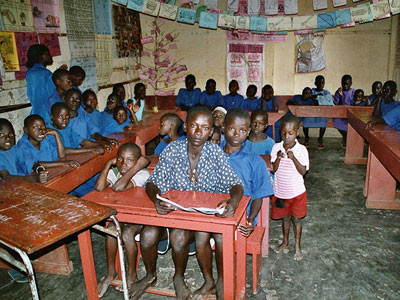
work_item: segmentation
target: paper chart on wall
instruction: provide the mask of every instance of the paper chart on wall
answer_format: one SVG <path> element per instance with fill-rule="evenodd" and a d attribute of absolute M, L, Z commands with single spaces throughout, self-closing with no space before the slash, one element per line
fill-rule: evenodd
<path fill-rule="evenodd" d="M 84 57 L 80 58 L 72 58 L 71 61 L 70 66 L 72 66 L 76 65 L 80 66 L 85 70 L 86 76 L 84 81 L 80 87 L 81 90 L 84 91 L 88 89 L 92 89 L 97 93 L 98 89 L 97 80 L 96 61 L 96 57 Z"/>
<path fill-rule="evenodd" d="M 248 3 L 247 6 L 248 15 L 253 16 L 255 16 L 260 15 L 261 1 L 262 0 L 247 0 Z"/>
<path fill-rule="evenodd" d="M 96 64 L 97 74 L 97 82 L 99 86 L 103 85 L 107 85 L 110 81 L 112 73 L 112 35 L 95 35 L 96 55 L 96 60 L 97 66 Z"/>
<path fill-rule="evenodd" d="M 390 8 L 390 9 L 392 13 L 392 14 L 396 14 L 400 13 L 400 0 L 389 0 Z"/>
<path fill-rule="evenodd" d="M 347 0 L 333 0 L 333 6 L 336 7 L 343 6 L 347 4 Z"/>
<path fill-rule="evenodd" d="M 40 33 L 38 34 L 39 38 L 39 43 L 41 44 L 45 44 L 49 49 L 51 55 L 54 56 L 60 56 L 61 54 L 59 40 L 59 35 L 56 33 Z"/>
<path fill-rule="evenodd" d="M 314 10 L 318 10 L 327 9 L 327 0 L 313 0 L 313 6 Z"/>
<path fill-rule="evenodd" d="M 227 42 L 234 42 L 238 41 L 243 42 L 254 42 L 254 36 L 251 32 L 247 31 L 239 31 L 233 30 L 235 31 L 226 31 L 226 36 Z"/>
<path fill-rule="evenodd" d="M 56 32 L 60 32 L 59 4 L 57 0 L 32 0 L 32 12 L 35 31 L 40 32 L 46 32 L 51 33 Z"/>
<path fill-rule="evenodd" d="M 20 70 L 16 45 L 15 37 L 13 32 L 0 32 L 0 51 L 3 59 L 4 67 L 6 72 L 13 72 L 18 71 Z"/>
<path fill-rule="evenodd" d="M 239 0 L 227 0 L 227 10 L 230 11 L 237 12 L 239 8 Z"/>
<path fill-rule="evenodd" d="M 363 21 L 364 20 L 369 19 L 371 11 L 370 10 L 369 3 L 368 6 L 360 5 L 356 6 L 358 7 L 353 7 L 350 9 L 351 17 L 352 21 L 357 22 Z"/>
<path fill-rule="evenodd" d="M 111 35 L 112 35 L 112 31 L 111 10 L 111 2 L 108 0 L 95 0 L 97 1 L 93 1 L 94 8 L 94 12 L 95 32 L 96 34 Z"/>
<path fill-rule="evenodd" d="M 371 8 L 374 19 L 379 19 L 386 18 L 390 17 L 390 7 L 388 2 L 386 1 L 381 1 L 377 2 L 373 2 L 375 3 L 371 4 Z"/>
<path fill-rule="evenodd" d="M 143 13 L 148 14 L 152 16 L 157 16 L 159 12 L 160 6 L 160 2 L 153 0 L 144 0 L 142 11 Z"/>
<path fill-rule="evenodd" d="M 208 7 L 208 8 L 212 7 L 217 8 L 218 6 L 218 0 L 205 0 L 204 5 Z"/>
<path fill-rule="evenodd" d="M 246 94 L 247 85 L 253 84 L 257 86 L 257 95 L 260 96 L 263 81 L 264 65 L 263 48 L 263 44 L 259 44 L 251 43 L 253 44 L 239 43 L 227 43 L 227 49 L 228 53 L 227 58 L 227 87 L 231 80 L 237 80 L 239 84 L 239 89 L 238 93 L 244 95 Z"/>
<path fill-rule="evenodd" d="M 302 73 L 315 72 L 326 68 L 324 49 L 323 45 L 324 37 L 324 33 L 313 33 L 309 34 L 296 34 L 297 46 L 297 52 L 296 73 Z"/>
<path fill-rule="evenodd" d="M 278 13 L 278 0 L 265 0 L 265 15 L 277 15 Z"/>
<path fill-rule="evenodd" d="M 20 69 L 20 71 L 15 72 L 15 79 L 20 80 L 25 79 L 26 71 L 28 70 L 26 66 L 27 60 L 27 53 L 30 46 L 38 43 L 38 39 L 36 33 L 22 32 L 16 32 L 15 35 L 16 44 L 17 50 Z"/>
<path fill-rule="evenodd" d="M 30 1 L 26 1 L 26 2 L 18 0 L 0 0 L 0 10 L 2 21 L 3 29 L 11 31 L 33 31 L 33 22 L 32 9 Z"/>
<path fill-rule="evenodd" d="M 236 29 L 241 30 L 249 30 L 250 28 L 250 18 L 247 16 L 235 16 L 235 19 Z"/>
<path fill-rule="evenodd" d="M 218 19 L 218 15 L 213 13 L 203 12 L 201 12 L 200 17 L 199 27 L 209 28 L 212 29 L 216 29 L 217 27 Z"/>
<path fill-rule="evenodd" d="M 159 17 L 168 19 L 173 20 L 175 20 L 177 15 L 178 9 L 178 7 L 177 6 L 161 3 L 160 7 L 159 16 Z"/>
<path fill-rule="evenodd" d="M 284 8 L 285 14 L 289 15 L 293 14 L 297 14 L 298 12 L 298 4 L 297 0 L 285 0 L 284 3 Z"/>

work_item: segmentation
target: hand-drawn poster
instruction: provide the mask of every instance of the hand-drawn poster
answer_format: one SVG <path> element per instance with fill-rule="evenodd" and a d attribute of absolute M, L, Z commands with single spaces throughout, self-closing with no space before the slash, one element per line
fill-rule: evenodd
<path fill-rule="evenodd" d="M 97 71 L 97 82 L 99 86 L 109 84 L 112 73 L 112 35 L 96 35 L 95 38 L 96 49 Z"/>
<path fill-rule="evenodd" d="M 217 29 L 218 18 L 218 14 L 211 13 L 205 12 L 201 12 L 200 17 L 199 27 L 209 28 L 212 29 Z"/>
<path fill-rule="evenodd" d="M 94 8 L 95 33 L 98 34 L 108 35 L 112 35 L 112 31 L 111 10 L 111 2 L 108 0 L 95 0 L 94 2 L 93 0 Z"/>
<path fill-rule="evenodd" d="M 32 12 L 35 30 L 35 31 L 40 32 L 46 32 L 51 33 L 56 32 L 60 32 L 59 6 L 58 0 L 32 0 Z"/>
<path fill-rule="evenodd" d="M 230 11 L 237 12 L 239 8 L 239 0 L 227 0 L 227 10 Z"/>
<path fill-rule="evenodd" d="M 93 9 L 92 1 L 80 0 L 69 0 L 64 2 L 65 17 L 67 33 L 71 52 L 71 57 L 95 57 L 94 34 Z"/>
<path fill-rule="evenodd" d="M 114 34 L 118 56 L 119 57 L 138 56 L 140 51 L 142 50 L 142 46 L 140 42 L 141 36 L 141 30 L 139 14 L 137 12 L 124 8 L 126 7 L 117 6 L 113 5 L 113 14 Z"/>
<path fill-rule="evenodd" d="M 251 32 L 247 31 L 232 30 L 228 30 L 227 32 L 226 30 L 226 36 L 227 42 L 237 42 L 235 41 L 244 42 L 254 42 L 254 36 Z"/>
<path fill-rule="evenodd" d="M 248 85 L 253 84 L 257 86 L 257 96 L 261 96 L 261 90 L 263 82 L 264 65 L 263 50 L 263 44 L 256 44 L 254 43 L 250 44 L 234 42 L 236 43 L 227 43 L 227 49 L 228 53 L 227 58 L 227 87 L 231 80 L 237 80 L 239 84 L 239 89 L 238 93 L 245 95 L 246 91 Z"/>
<path fill-rule="evenodd" d="M 59 35 L 56 33 L 40 33 L 38 34 L 39 38 L 39 43 L 41 44 L 45 44 L 49 49 L 51 55 L 54 56 L 60 56 L 61 54 L 60 46 L 59 41 Z"/>
<path fill-rule="evenodd" d="M 325 59 L 324 49 L 323 45 L 324 37 L 324 33 L 319 32 L 319 33 L 300 34 L 296 34 L 297 46 L 297 52 L 296 73 L 303 73 L 314 72 L 322 70 L 326 68 Z"/>
<path fill-rule="evenodd" d="M 336 7 L 343 6 L 347 4 L 347 0 L 333 0 L 333 6 Z"/>
<path fill-rule="evenodd" d="M 19 61 L 20 71 L 15 72 L 15 78 L 18 80 L 25 79 L 25 77 L 27 69 L 26 65 L 27 61 L 27 53 L 30 46 L 38 43 L 38 39 L 36 33 L 22 32 L 16 32 L 15 35 L 16 44 L 18 56 Z"/>
<path fill-rule="evenodd" d="M 284 3 L 284 11 L 286 15 L 297 14 L 298 12 L 298 4 L 297 0 L 285 0 Z"/>
<path fill-rule="evenodd" d="M 178 9 L 178 7 L 176 6 L 163 3 L 162 2 L 160 6 L 159 17 L 172 20 L 175 20 L 177 15 Z"/>
<path fill-rule="evenodd" d="M 30 1 L 10 0 L 0 0 L 0 10 L 2 21 L 3 26 L 3 30 L 23 32 L 21 31 L 33 31 L 33 21 L 31 5 Z"/>
<path fill-rule="evenodd" d="M 390 8 L 392 14 L 396 14 L 400 13 L 400 0 L 389 0 Z"/>
<path fill-rule="evenodd" d="M 371 8 L 374 19 L 381 19 L 390 17 L 390 7 L 388 2 L 386 1 L 376 1 L 374 0 L 374 3 L 371 4 Z"/>
<path fill-rule="evenodd" d="M 13 32 L 0 32 L 0 49 L 1 55 L 3 59 L 4 67 L 6 72 L 13 72 L 18 71 L 20 70 L 19 66 L 17 50 L 16 45 L 15 37 Z"/>
<path fill-rule="evenodd" d="M 80 66 L 85 70 L 86 76 L 84 81 L 80 87 L 81 90 L 84 91 L 88 89 L 92 89 L 97 93 L 98 89 L 97 80 L 96 61 L 96 57 L 83 57 L 81 58 L 72 58 L 71 61 L 70 66 L 78 65 Z"/>
<path fill-rule="evenodd" d="M 327 9 L 327 0 L 313 0 L 313 6 L 314 10 L 318 10 Z"/>
<path fill-rule="evenodd" d="M 208 7 L 208 8 L 212 7 L 217 8 L 218 6 L 218 0 L 205 0 L 204 5 Z"/>
<path fill-rule="evenodd" d="M 249 16 L 255 16 L 260 15 L 261 1 L 262 0 L 247 0 L 248 4 L 248 8 L 247 8 Z"/>

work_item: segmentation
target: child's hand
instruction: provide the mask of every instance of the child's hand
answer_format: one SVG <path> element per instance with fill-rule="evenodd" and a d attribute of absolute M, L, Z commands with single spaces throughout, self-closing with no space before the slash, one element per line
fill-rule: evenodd
<path fill-rule="evenodd" d="M 133 105 L 133 108 L 132 108 L 135 113 L 139 110 L 140 106 L 138 105 Z"/>
<path fill-rule="evenodd" d="M 280 149 L 277 154 L 277 158 L 282 159 L 280 158 L 285 158 L 285 155 Z"/>
<path fill-rule="evenodd" d="M 39 182 L 41 183 L 45 183 L 47 182 L 49 178 L 49 174 L 48 171 L 41 171 L 38 175 Z"/>
<path fill-rule="evenodd" d="M 80 165 L 78 161 L 72 160 L 67 160 L 63 162 L 68 166 L 75 168 L 80 167 Z"/>
<path fill-rule="evenodd" d="M 113 139 L 107 138 L 107 140 L 108 144 L 112 146 L 113 147 L 117 147 L 119 146 L 119 142 L 115 139 Z"/>
<path fill-rule="evenodd" d="M 104 144 L 101 146 L 103 150 L 105 150 L 102 152 L 104 153 L 104 151 L 105 151 L 112 152 L 112 147 L 111 146 L 107 144 Z"/>
<path fill-rule="evenodd" d="M 248 237 L 249 237 L 254 230 L 254 227 L 253 222 L 252 222 L 247 219 L 246 224 L 247 225 L 244 225 L 240 224 L 238 228 L 239 231 L 243 236 Z"/>
<path fill-rule="evenodd" d="M 126 108 L 131 111 L 133 108 L 133 101 L 128 103 L 127 102 Z"/>
<path fill-rule="evenodd" d="M 104 148 L 100 147 L 96 147 L 91 151 L 101 155 L 104 154 L 105 150 Z"/>
<path fill-rule="evenodd" d="M 176 210 L 176 208 L 169 204 L 165 202 L 158 199 L 157 200 L 155 203 L 155 207 L 158 214 L 165 215 L 171 212 Z"/>
<path fill-rule="evenodd" d="M 111 158 L 108 162 L 112 165 L 116 165 L 117 159 L 117 157 L 113 157 L 115 158 Z"/>
<path fill-rule="evenodd" d="M 45 135 L 52 135 L 54 136 L 58 134 L 58 133 L 55 129 L 47 128 L 46 129 Z"/>
<path fill-rule="evenodd" d="M 339 87 L 337 91 L 341 97 L 342 95 L 343 97 L 343 91 L 341 86 L 340 89 Z"/>
<path fill-rule="evenodd" d="M 294 159 L 294 156 L 293 151 L 289 150 L 287 152 L 287 157 L 292 160 Z"/>
<path fill-rule="evenodd" d="M 59 69 L 62 69 L 67 70 L 68 68 L 67 64 L 64 64 L 60 66 Z"/>
<path fill-rule="evenodd" d="M 231 217 L 233 216 L 235 212 L 235 208 L 233 206 L 230 202 L 230 199 L 229 199 L 221 201 L 217 206 L 217 210 L 218 209 L 224 208 L 224 210 L 222 214 L 216 214 L 216 216 L 223 217 Z"/>

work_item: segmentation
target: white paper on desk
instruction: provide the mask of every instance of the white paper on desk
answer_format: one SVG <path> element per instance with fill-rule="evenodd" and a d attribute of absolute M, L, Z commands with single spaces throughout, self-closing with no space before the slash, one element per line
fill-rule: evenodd
<path fill-rule="evenodd" d="M 317 100 L 320 106 L 332 106 L 334 105 L 333 100 L 333 98 L 331 94 L 326 94 L 328 95 L 319 95 L 317 96 Z"/>
<path fill-rule="evenodd" d="M 176 203 L 169 199 L 161 196 L 157 194 L 156 196 L 157 198 L 158 199 L 167 203 L 183 211 L 190 212 L 198 212 L 209 215 L 220 214 L 221 214 L 224 212 L 224 208 L 215 209 L 211 208 L 197 207 L 185 207 Z"/>

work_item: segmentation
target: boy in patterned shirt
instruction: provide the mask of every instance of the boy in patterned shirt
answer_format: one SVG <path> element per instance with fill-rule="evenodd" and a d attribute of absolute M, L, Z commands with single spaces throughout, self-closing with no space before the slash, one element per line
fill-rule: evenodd
<path fill-rule="evenodd" d="M 188 139 L 178 140 L 170 143 L 161 154 L 159 162 L 146 184 L 146 191 L 150 199 L 154 202 L 157 211 L 161 216 L 170 213 L 174 208 L 156 198 L 156 195 L 164 194 L 171 189 L 186 191 L 197 191 L 213 193 L 230 193 L 230 198 L 219 203 L 218 207 L 226 207 L 220 217 L 232 217 L 243 194 L 242 182 L 234 172 L 223 152 L 217 145 L 207 141 L 213 132 L 213 116 L 208 109 L 201 107 L 195 107 L 188 112 L 184 128 Z M 157 245 L 163 232 L 163 228 L 152 226 L 144 226 L 141 232 L 141 251 L 147 275 L 132 286 L 132 292 L 131 299 L 139 299 L 147 288 L 156 284 L 157 278 L 156 272 L 157 250 Z M 189 245 L 194 239 L 196 232 L 173 228 L 170 232 L 170 238 L 172 247 L 175 272 L 173 280 L 177 299 L 186 299 L 191 296 L 191 292 L 184 282 L 184 274 L 188 258 Z M 201 249 L 197 249 L 198 261 L 206 260 L 210 258 L 201 254 Z"/>

